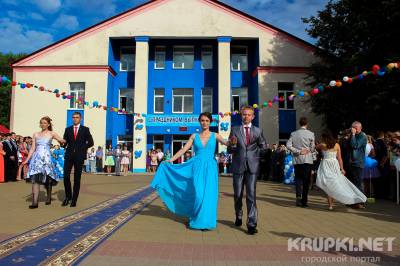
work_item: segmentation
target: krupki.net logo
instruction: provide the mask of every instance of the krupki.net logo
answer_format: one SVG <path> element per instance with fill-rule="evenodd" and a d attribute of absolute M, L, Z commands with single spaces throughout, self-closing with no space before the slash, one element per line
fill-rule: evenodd
<path fill-rule="evenodd" d="M 361 251 L 373 251 L 377 252 L 388 251 L 392 251 L 393 247 L 393 243 L 396 238 L 394 237 L 374 237 L 362 238 L 356 239 L 347 237 L 345 238 L 318 237 L 314 238 L 302 237 L 296 238 L 288 238 L 288 251 L 330 251 L 334 250 L 339 252 L 340 251 L 348 251 L 352 252 Z"/>

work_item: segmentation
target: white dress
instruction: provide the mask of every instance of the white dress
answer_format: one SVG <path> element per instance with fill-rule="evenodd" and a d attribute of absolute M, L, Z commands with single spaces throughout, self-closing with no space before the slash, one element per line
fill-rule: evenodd
<path fill-rule="evenodd" d="M 337 151 L 323 151 L 323 158 L 318 169 L 317 176 L 316 185 L 322 189 L 328 195 L 338 201 L 342 203 L 347 205 L 366 202 L 367 199 L 365 195 L 350 181 L 341 173 L 339 163 L 336 157 Z"/>

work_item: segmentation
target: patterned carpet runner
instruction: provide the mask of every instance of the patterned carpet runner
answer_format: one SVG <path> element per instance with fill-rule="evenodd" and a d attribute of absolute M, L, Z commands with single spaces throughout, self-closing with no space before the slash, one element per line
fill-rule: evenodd
<path fill-rule="evenodd" d="M 98 245 L 125 223 L 131 219 L 144 208 L 158 197 L 152 188 L 148 187 L 144 187 L 127 193 L 111 199 L 86 209 L 34 229 L 0 243 L 0 265 L 76 265 Z"/>

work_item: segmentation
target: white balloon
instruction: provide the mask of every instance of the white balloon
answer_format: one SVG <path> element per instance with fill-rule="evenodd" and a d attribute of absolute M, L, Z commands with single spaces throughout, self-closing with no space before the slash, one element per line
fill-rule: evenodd
<path fill-rule="evenodd" d="M 333 80 L 331 81 L 330 81 L 329 85 L 332 87 L 336 86 L 336 82 L 337 81 Z"/>
<path fill-rule="evenodd" d="M 343 76 L 343 81 L 346 82 L 350 79 L 346 76 L 344 78 Z"/>
<path fill-rule="evenodd" d="M 400 158 L 396 160 L 395 163 L 394 163 L 397 170 L 398 171 L 400 171 Z"/>

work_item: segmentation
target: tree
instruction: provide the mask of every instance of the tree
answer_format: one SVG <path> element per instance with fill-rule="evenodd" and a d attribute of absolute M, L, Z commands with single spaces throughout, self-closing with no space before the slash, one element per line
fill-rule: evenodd
<path fill-rule="evenodd" d="M 336 1 L 330 0 L 324 9 L 316 15 L 302 20 L 310 26 L 307 30 L 308 34 L 317 39 L 317 47 L 316 54 L 321 60 L 312 65 L 310 74 L 311 80 L 309 85 L 326 84 L 333 79 L 340 79 L 345 76 L 355 76 L 365 70 L 370 70 L 375 63 L 383 67 L 392 62 L 400 62 L 400 32 L 398 26 L 400 19 L 400 0 L 360 0 L 356 1 L 348 0 L 342 0 Z M 397 68 L 381 77 L 374 75 L 369 75 L 362 80 L 355 81 L 351 84 L 343 83 L 342 87 L 329 89 L 323 93 L 318 94 L 310 100 L 313 112 L 324 115 L 326 126 L 334 132 L 350 127 L 352 121 L 359 120 L 367 132 L 374 132 L 378 130 L 400 130 L 400 120 L 396 117 L 400 109 L 400 72 Z"/>
<path fill-rule="evenodd" d="M 10 105 L 11 99 L 11 84 L 7 84 L 7 85 L 2 83 L 0 87 L 0 124 L 9 127 Z M 11 63 L 26 55 L 23 54 L 14 54 L 10 53 L 6 54 L 0 53 L 0 75 L 6 75 L 11 81 L 12 75 Z"/>

